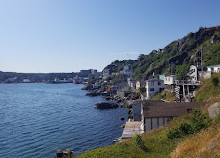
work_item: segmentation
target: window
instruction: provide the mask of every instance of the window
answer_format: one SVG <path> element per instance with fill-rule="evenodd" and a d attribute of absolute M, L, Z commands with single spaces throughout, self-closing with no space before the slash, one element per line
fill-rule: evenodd
<path fill-rule="evenodd" d="M 150 88 L 150 91 L 154 91 L 154 88 Z"/>
<path fill-rule="evenodd" d="M 154 85 L 154 82 L 152 80 L 151 85 Z"/>
<path fill-rule="evenodd" d="M 162 85 L 161 84 L 158 80 L 158 85 Z"/>

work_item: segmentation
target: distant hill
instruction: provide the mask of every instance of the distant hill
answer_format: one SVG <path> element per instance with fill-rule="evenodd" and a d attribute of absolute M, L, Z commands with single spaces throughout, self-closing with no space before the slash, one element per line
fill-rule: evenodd
<path fill-rule="evenodd" d="M 139 56 L 137 60 L 125 60 L 121 61 L 117 60 L 113 62 L 109 65 L 104 68 L 110 68 L 114 72 L 118 72 L 123 69 L 123 66 L 129 64 L 133 66 L 134 72 L 134 77 L 137 79 L 148 79 L 154 73 L 156 75 L 167 72 L 170 72 L 170 66 L 171 62 L 172 64 L 173 73 L 180 74 L 182 70 L 189 68 L 189 65 L 193 64 L 196 65 L 200 65 L 201 61 L 201 49 L 203 58 L 202 64 L 206 66 L 212 65 L 220 63 L 220 26 L 216 26 L 214 27 L 206 28 L 200 27 L 198 31 L 194 33 L 190 32 L 189 34 L 182 38 L 178 40 L 172 42 L 162 49 L 157 50 L 153 50 L 150 54 L 146 55 L 142 54 Z M 181 78 L 181 75 L 178 76 Z"/>

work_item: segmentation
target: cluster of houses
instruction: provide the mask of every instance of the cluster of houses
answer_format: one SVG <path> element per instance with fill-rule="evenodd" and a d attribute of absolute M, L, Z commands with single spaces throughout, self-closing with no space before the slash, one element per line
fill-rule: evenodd
<path fill-rule="evenodd" d="M 132 115 L 126 123 L 122 136 L 120 139 L 122 141 L 128 139 L 132 137 L 136 134 L 146 132 L 160 127 L 165 125 L 174 118 L 192 112 L 193 109 L 205 106 L 206 102 L 186 102 L 186 100 L 183 102 L 165 102 L 161 100 L 149 100 L 151 97 L 163 89 L 173 90 L 176 94 L 176 89 L 181 89 L 183 98 L 190 94 L 194 90 L 194 86 L 198 86 L 202 84 L 198 79 L 202 77 L 205 78 L 209 78 L 214 73 L 220 73 L 220 65 L 208 66 L 206 71 L 199 71 L 197 66 L 191 65 L 190 70 L 188 74 L 189 80 L 185 81 L 181 81 L 177 80 L 177 76 L 173 75 L 159 75 L 159 79 L 155 78 L 150 79 L 146 81 L 145 85 L 146 91 L 146 100 L 135 100 L 130 103 Z M 136 82 L 139 89 L 140 87 L 140 82 Z"/>
<path fill-rule="evenodd" d="M 114 74 L 115 75 L 119 74 L 124 75 L 127 77 L 127 84 L 122 83 L 117 85 L 112 85 L 111 89 L 110 89 L 113 94 L 117 94 L 121 96 L 121 97 L 125 97 L 128 95 L 128 91 L 123 91 L 127 89 L 128 89 L 132 91 L 136 91 L 142 87 L 145 87 L 146 91 L 146 98 L 144 99 L 149 99 L 159 92 L 165 89 L 173 93 L 174 96 L 176 96 L 176 101 L 180 101 L 189 102 L 195 97 L 195 89 L 202 84 L 199 80 L 199 78 L 210 78 L 212 73 L 216 73 L 220 72 L 220 65 L 207 66 L 206 71 L 200 70 L 202 69 L 198 66 L 191 65 L 188 74 L 188 80 L 177 80 L 177 76 L 176 75 L 168 74 L 170 75 L 165 74 L 161 74 L 158 78 L 154 77 L 145 81 L 137 81 L 132 77 L 133 73 L 133 70 L 131 65 L 125 65 L 123 69 L 120 73 L 112 73 L 110 69 L 105 69 L 103 70 L 102 79 L 107 79 L 110 75 Z"/>
<path fill-rule="evenodd" d="M 111 69 L 104 69 L 103 72 L 103 77 L 101 78 L 105 79 L 109 77 L 111 75 L 118 75 L 119 74 L 127 76 L 132 76 L 133 74 L 133 69 L 131 65 L 125 65 L 122 71 L 119 72 L 121 73 L 113 73 L 112 74 Z"/>

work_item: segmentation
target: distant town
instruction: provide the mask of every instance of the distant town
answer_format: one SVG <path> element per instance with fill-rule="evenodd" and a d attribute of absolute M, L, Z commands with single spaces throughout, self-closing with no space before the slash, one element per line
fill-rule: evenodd
<path fill-rule="evenodd" d="M 100 76 L 101 74 L 101 73 L 94 69 L 91 69 L 87 70 L 80 70 L 80 72 L 64 73 L 22 73 L 8 72 L 4 72 L 0 71 L 0 83 L 47 83 L 51 84 L 68 83 L 72 83 L 76 84 L 87 83 L 89 80 L 89 78 L 96 78 Z"/>

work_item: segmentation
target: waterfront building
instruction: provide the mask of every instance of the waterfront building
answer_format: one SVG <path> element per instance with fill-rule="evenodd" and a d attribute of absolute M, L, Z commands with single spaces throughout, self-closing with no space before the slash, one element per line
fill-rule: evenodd
<path fill-rule="evenodd" d="M 89 70 L 80 70 L 80 76 L 87 76 L 91 75 L 91 69 Z"/>
<path fill-rule="evenodd" d="M 32 82 L 28 79 L 23 79 L 23 83 L 29 83 Z"/>
<path fill-rule="evenodd" d="M 164 81 L 161 80 L 156 78 L 152 78 L 154 79 L 150 79 L 146 81 L 146 98 L 149 99 L 154 95 L 164 89 Z"/>
<path fill-rule="evenodd" d="M 103 79 L 105 79 L 109 77 L 110 75 L 110 69 L 104 69 L 103 72 Z"/>
<path fill-rule="evenodd" d="M 181 103 L 173 102 L 169 103 L 160 101 L 142 101 L 141 106 L 141 118 L 143 130 L 146 132 L 151 130 L 159 128 L 160 126 L 164 126 L 165 125 L 174 118 L 186 114 L 191 113 L 194 108 L 198 108 L 206 105 L 205 104 L 204 102 L 180 102 Z"/>
<path fill-rule="evenodd" d="M 127 97 L 132 93 L 128 91 L 122 91 L 124 90 L 120 91 L 118 89 L 117 94 L 118 96 L 122 98 Z"/>

